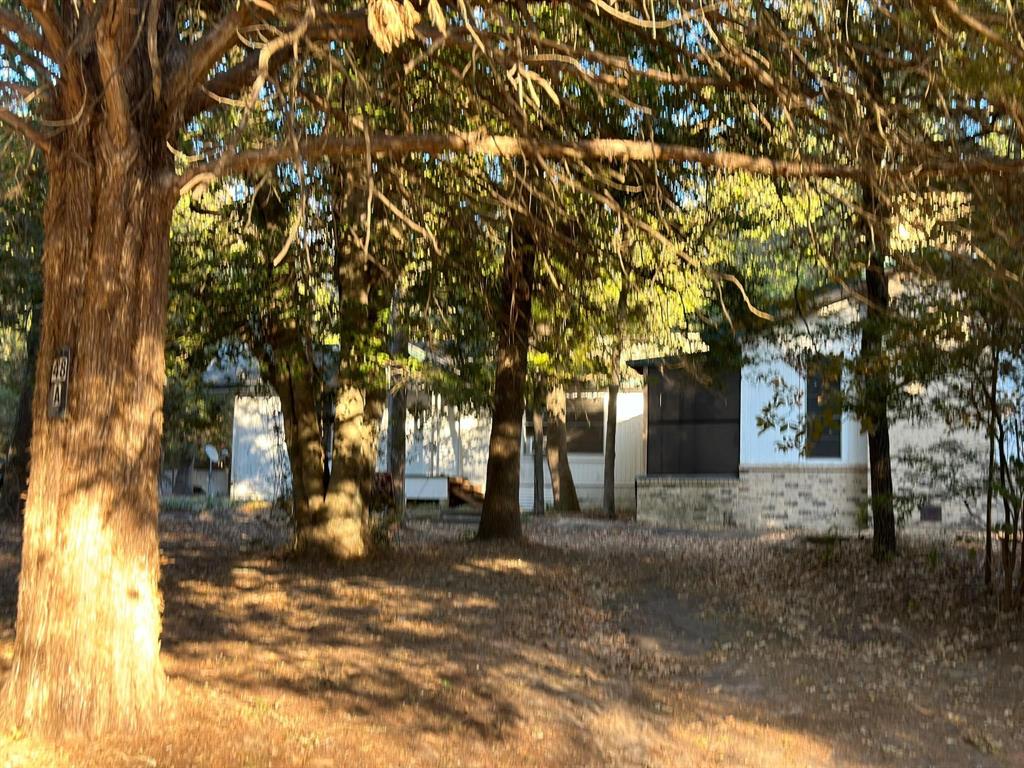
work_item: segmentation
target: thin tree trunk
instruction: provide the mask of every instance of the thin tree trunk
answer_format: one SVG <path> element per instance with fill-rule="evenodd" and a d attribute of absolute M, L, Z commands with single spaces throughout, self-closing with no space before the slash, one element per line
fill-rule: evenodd
<path fill-rule="evenodd" d="M 33 307 L 27 337 L 25 366 L 13 430 L 4 469 L 2 488 L 0 486 L 0 517 L 14 518 L 21 513 L 23 496 L 27 489 L 32 431 L 32 401 L 35 384 L 41 320 L 41 303 Z"/>
<path fill-rule="evenodd" d="M 1010 481 L 1008 474 L 1008 464 L 1005 447 L 1006 443 L 1006 431 L 1001 417 L 997 416 L 996 420 L 997 428 L 997 440 L 1000 482 L 1002 489 L 1001 494 L 1004 512 L 1004 522 L 1000 539 L 1001 547 L 1001 560 L 1003 567 L 1003 593 L 1001 602 L 1004 610 L 1009 610 L 1012 604 L 1013 584 L 1013 573 L 1015 558 L 1011 552 L 1011 523 L 1014 519 L 1010 498 L 1011 494 Z"/>
<path fill-rule="evenodd" d="M 532 425 L 534 434 L 533 457 L 534 491 L 534 515 L 544 516 L 546 503 L 544 485 L 544 414 L 538 405 L 532 410 Z"/>
<path fill-rule="evenodd" d="M 479 539 L 516 538 L 523 536 L 519 502 L 520 456 L 528 353 L 532 316 L 532 296 L 535 283 L 535 243 L 527 234 L 509 247 L 504 258 L 503 293 L 499 316 L 493 410 L 486 478 L 485 496 L 478 532 Z"/>
<path fill-rule="evenodd" d="M 874 552 L 878 558 L 895 554 L 897 548 L 889 435 L 889 386 L 884 347 L 884 327 L 889 307 L 889 296 L 885 262 L 889 246 L 889 215 L 887 207 L 879 200 L 872 186 L 866 183 L 863 187 L 864 204 L 868 217 L 868 262 L 865 275 L 867 306 L 867 317 L 862 330 L 861 357 L 864 378 L 862 410 L 867 419 L 868 433 L 870 485 Z"/>
<path fill-rule="evenodd" d="M 555 509 L 564 512 L 580 512 L 580 506 L 568 458 L 566 427 L 566 398 L 564 389 L 560 384 L 551 388 L 547 396 L 546 407 L 548 415 L 549 431 L 547 438 L 547 459 L 552 482 Z"/>
<path fill-rule="evenodd" d="M 611 362 L 608 395 L 607 419 L 606 426 L 603 483 L 603 510 L 606 517 L 614 520 L 617 516 L 615 502 L 615 480 L 617 425 L 617 402 L 621 379 L 621 361 L 624 343 L 623 337 L 626 314 L 628 307 L 629 285 L 628 279 L 625 275 L 619 293 L 616 314 L 616 341 L 613 358 Z"/>
<path fill-rule="evenodd" d="M 400 523 L 404 521 L 406 504 L 405 483 L 406 451 L 407 385 L 404 367 L 396 363 L 396 359 L 404 359 L 407 353 L 407 340 L 404 331 L 397 326 L 397 319 L 393 315 L 393 327 L 390 347 L 392 380 L 388 391 L 387 456 L 387 468 L 392 480 L 392 492 L 396 518 Z"/>
<path fill-rule="evenodd" d="M 3 695 L 6 711 L 23 727 L 57 733 L 136 729 L 154 722 L 166 689 L 159 657 L 160 618 L 157 477 L 160 457 L 170 217 L 174 201 L 161 182 L 167 172 L 164 146 L 140 146 L 140 137 L 115 121 L 93 125 L 86 121 L 68 129 L 48 158 L 49 193 L 46 206 L 43 268 L 44 306 L 33 409 L 32 466 L 27 497 L 14 653 Z M 71 364 L 66 415 L 62 420 L 47 417 L 51 368 L 60 350 L 70 349 Z"/>
<path fill-rule="evenodd" d="M 997 393 L 999 357 L 998 352 L 994 352 L 994 356 L 989 396 L 989 452 L 986 509 L 985 583 L 986 587 L 991 588 L 992 582 L 992 515 L 995 454 L 995 421 L 997 405 Z"/>
<path fill-rule="evenodd" d="M 188 455 L 183 457 L 175 471 L 174 479 L 171 491 L 172 495 L 191 495 L 192 491 L 192 476 L 195 459 L 194 452 L 194 446 L 190 446 Z"/>
<path fill-rule="evenodd" d="M 604 456 L 603 491 L 603 511 L 606 517 L 613 520 L 617 517 L 615 501 L 615 483 L 617 424 L 617 402 L 619 390 L 619 382 L 618 361 L 616 361 L 608 388 L 608 405 L 606 411 L 605 451 Z"/>

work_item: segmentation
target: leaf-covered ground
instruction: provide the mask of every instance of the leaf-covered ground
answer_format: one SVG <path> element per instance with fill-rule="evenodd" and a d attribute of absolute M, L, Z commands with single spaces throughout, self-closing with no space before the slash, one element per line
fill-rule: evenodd
<path fill-rule="evenodd" d="M 51 745 L 10 730 L 0 733 L 0 766 L 126 766 L 1024 766 L 1024 634 L 1021 617 L 1000 617 L 982 591 L 976 542 L 929 538 L 904 542 L 903 556 L 880 567 L 870 558 L 867 541 L 811 542 L 797 535 L 689 534 L 620 523 L 552 518 L 530 521 L 525 544 L 478 544 L 469 527 L 418 521 L 402 532 L 391 555 L 358 564 L 330 567 L 285 559 L 286 527 L 266 512 L 166 512 L 162 518 L 165 664 L 176 703 L 159 733 L 139 738 L 69 739 Z M 18 530 L 0 528 L 0 666 L 9 666 L 16 597 Z"/>

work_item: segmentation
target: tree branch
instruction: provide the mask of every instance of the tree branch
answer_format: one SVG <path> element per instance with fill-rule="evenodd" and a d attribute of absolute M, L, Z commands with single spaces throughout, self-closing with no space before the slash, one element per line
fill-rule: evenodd
<path fill-rule="evenodd" d="M 595 139 L 566 143 L 538 139 L 476 133 L 371 135 L 368 142 L 364 137 L 324 137 L 308 139 L 292 146 L 283 145 L 236 152 L 192 167 L 175 180 L 182 192 L 222 176 L 247 172 L 302 158 L 311 160 L 321 158 L 338 160 L 364 154 L 368 151 L 373 156 L 456 153 L 509 157 L 521 156 L 570 161 L 624 161 L 688 163 L 728 171 L 739 171 L 786 178 L 834 178 L 859 179 L 863 173 L 856 168 L 802 160 L 777 160 L 724 151 L 710 151 L 683 145 L 663 144 L 621 139 Z"/>
<path fill-rule="evenodd" d="M 21 17 L 4 9 L 0 9 L 0 32 L 13 33 L 27 46 L 52 58 L 48 45 L 42 36 L 35 30 Z"/>
<path fill-rule="evenodd" d="M 172 73 L 168 79 L 167 90 L 167 103 L 172 109 L 176 105 L 186 103 L 193 91 L 200 85 L 217 62 L 239 42 L 238 31 L 251 17 L 252 12 L 251 7 L 247 2 L 243 2 L 224 16 L 196 43 L 188 49 L 185 59 Z"/>
<path fill-rule="evenodd" d="M 221 100 L 229 100 L 238 96 L 255 81 L 258 74 L 271 74 L 282 64 L 289 60 L 286 49 L 272 51 L 264 73 L 260 58 L 261 50 L 250 51 L 241 61 L 207 80 L 203 80 L 217 62 L 231 48 L 239 26 L 245 20 L 240 20 L 234 28 L 231 41 L 221 40 L 221 50 L 219 55 L 213 54 L 217 47 L 212 44 L 202 60 L 196 58 L 186 66 L 190 67 L 188 76 L 181 70 L 179 88 L 184 88 L 185 108 L 183 117 L 186 121 L 205 109 L 212 107 Z M 367 40 L 369 35 L 365 11 L 319 15 L 309 25 L 303 38 L 316 41 Z M 288 34 L 282 30 L 282 35 Z"/>
<path fill-rule="evenodd" d="M 54 14 L 55 8 L 53 3 L 48 6 L 45 2 L 41 4 L 35 0 L 24 0 L 23 5 L 31 14 L 42 31 L 42 35 L 48 56 L 62 66 L 67 65 L 67 45 L 63 27 L 59 18 Z"/>
<path fill-rule="evenodd" d="M 38 147 L 44 152 L 48 152 L 50 148 L 50 141 L 39 130 L 23 119 L 6 109 L 0 109 L 0 121 L 12 129 L 20 134 Z"/>

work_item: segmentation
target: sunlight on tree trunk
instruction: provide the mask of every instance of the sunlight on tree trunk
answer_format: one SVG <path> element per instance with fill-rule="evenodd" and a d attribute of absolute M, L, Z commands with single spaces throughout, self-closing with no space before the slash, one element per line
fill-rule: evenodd
<path fill-rule="evenodd" d="M 88 129 L 84 126 L 48 159 L 50 189 L 45 212 L 44 307 L 33 412 L 32 465 L 25 515 L 22 563 L 13 661 L 3 694 L 8 713 L 23 727 L 56 733 L 138 729 L 152 723 L 164 698 L 165 683 L 159 657 L 161 599 L 158 590 L 158 474 L 161 434 L 170 214 L 173 200 L 160 191 L 160 171 L 150 160 L 165 154 L 151 147 L 139 147 L 135 136 L 109 137 L 105 127 L 92 127 L 100 134 L 78 141 Z M 66 418 L 47 418 L 52 364 L 64 347 L 72 352 Z"/>
<path fill-rule="evenodd" d="M 298 542 L 299 550 L 314 551 L 338 559 L 362 558 L 368 550 L 369 501 L 372 497 L 377 453 L 377 442 L 383 410 L 383 397 L 368 395 L 363 387 L 349 383 L 342 385 L 337 394 L 334 416 L 335 424 L 331 475 L 322 512 L 314 522 L 301 533 Z"/>
<path fill-rule="evenodd" d="M 568 458 L 566 424 L 566 399 L 565 390 L 560 384 L 550 390 L 547 396 L 546 407 L 548 415 L 549 431 L 547 438 L 547 456 L 552 485 L 555 509 L 564 512 L 580 512 L 580 506 Z"/>

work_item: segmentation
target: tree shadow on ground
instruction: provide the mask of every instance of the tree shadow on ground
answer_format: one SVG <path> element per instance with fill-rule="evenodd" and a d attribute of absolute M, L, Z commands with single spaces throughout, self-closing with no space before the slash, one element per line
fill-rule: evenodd
<path fill-rule="evenodd" d="M 288 558 L 285 521 L 225 508 L 206 512 L 165 512 L 161 519 L 164 663 L 179 692 L 201 703 L 190 711 L 200 720 L 214 718 L 205 733 L 239 729 L 242 737 L 221 751 L 192 751 L 190 731 L 168 735 L 178 764 L 235 765 L 237 754 L 266 755 L 265 763 L 276 766 L 275 741 L 287 740 L 314 765 L 316 754 L 336 754 L 356 742 L 371 749 L 354 764 L 443 764 L 457 760 L 469 765 L 786 765 L 1015 764 L 1016 742 L 986 755 L 938 713 L 932 728 L 922 728 L 899 696 L 870 701 L 832 685 L 852 668 L 867 681 L 858 691 L 882 691 L 885 675 L 842 659 L 838 643 L 875 643 L 879 638 L 822 627 L 820 647 L 801 647 L 802 637 L 716 600 L 715 593 L 754 588 L 719 573 L 705 583 L 695 575 L 716 568 L 713 559 L 733 556 L 753 580 L 764 576 L 764 563 L 753 569 L 716 537 L 653 531 L 626 524 L 547 520 L 531 525 L 527 543 L 476 543 L 467 527 L 418 524 L 402 532 L 397 548 L 383 557 L 342 565 Z M 0 621 L 13 628 L 16 561 L 8 537 L 0 558 Z M 788 552 L 769 548 L 773 568 L 805 568 Z M 798 609 L 813 591 L 793 581 L 793 601 Z M 745 555 L 751 537 L 738 537 Z"/>

